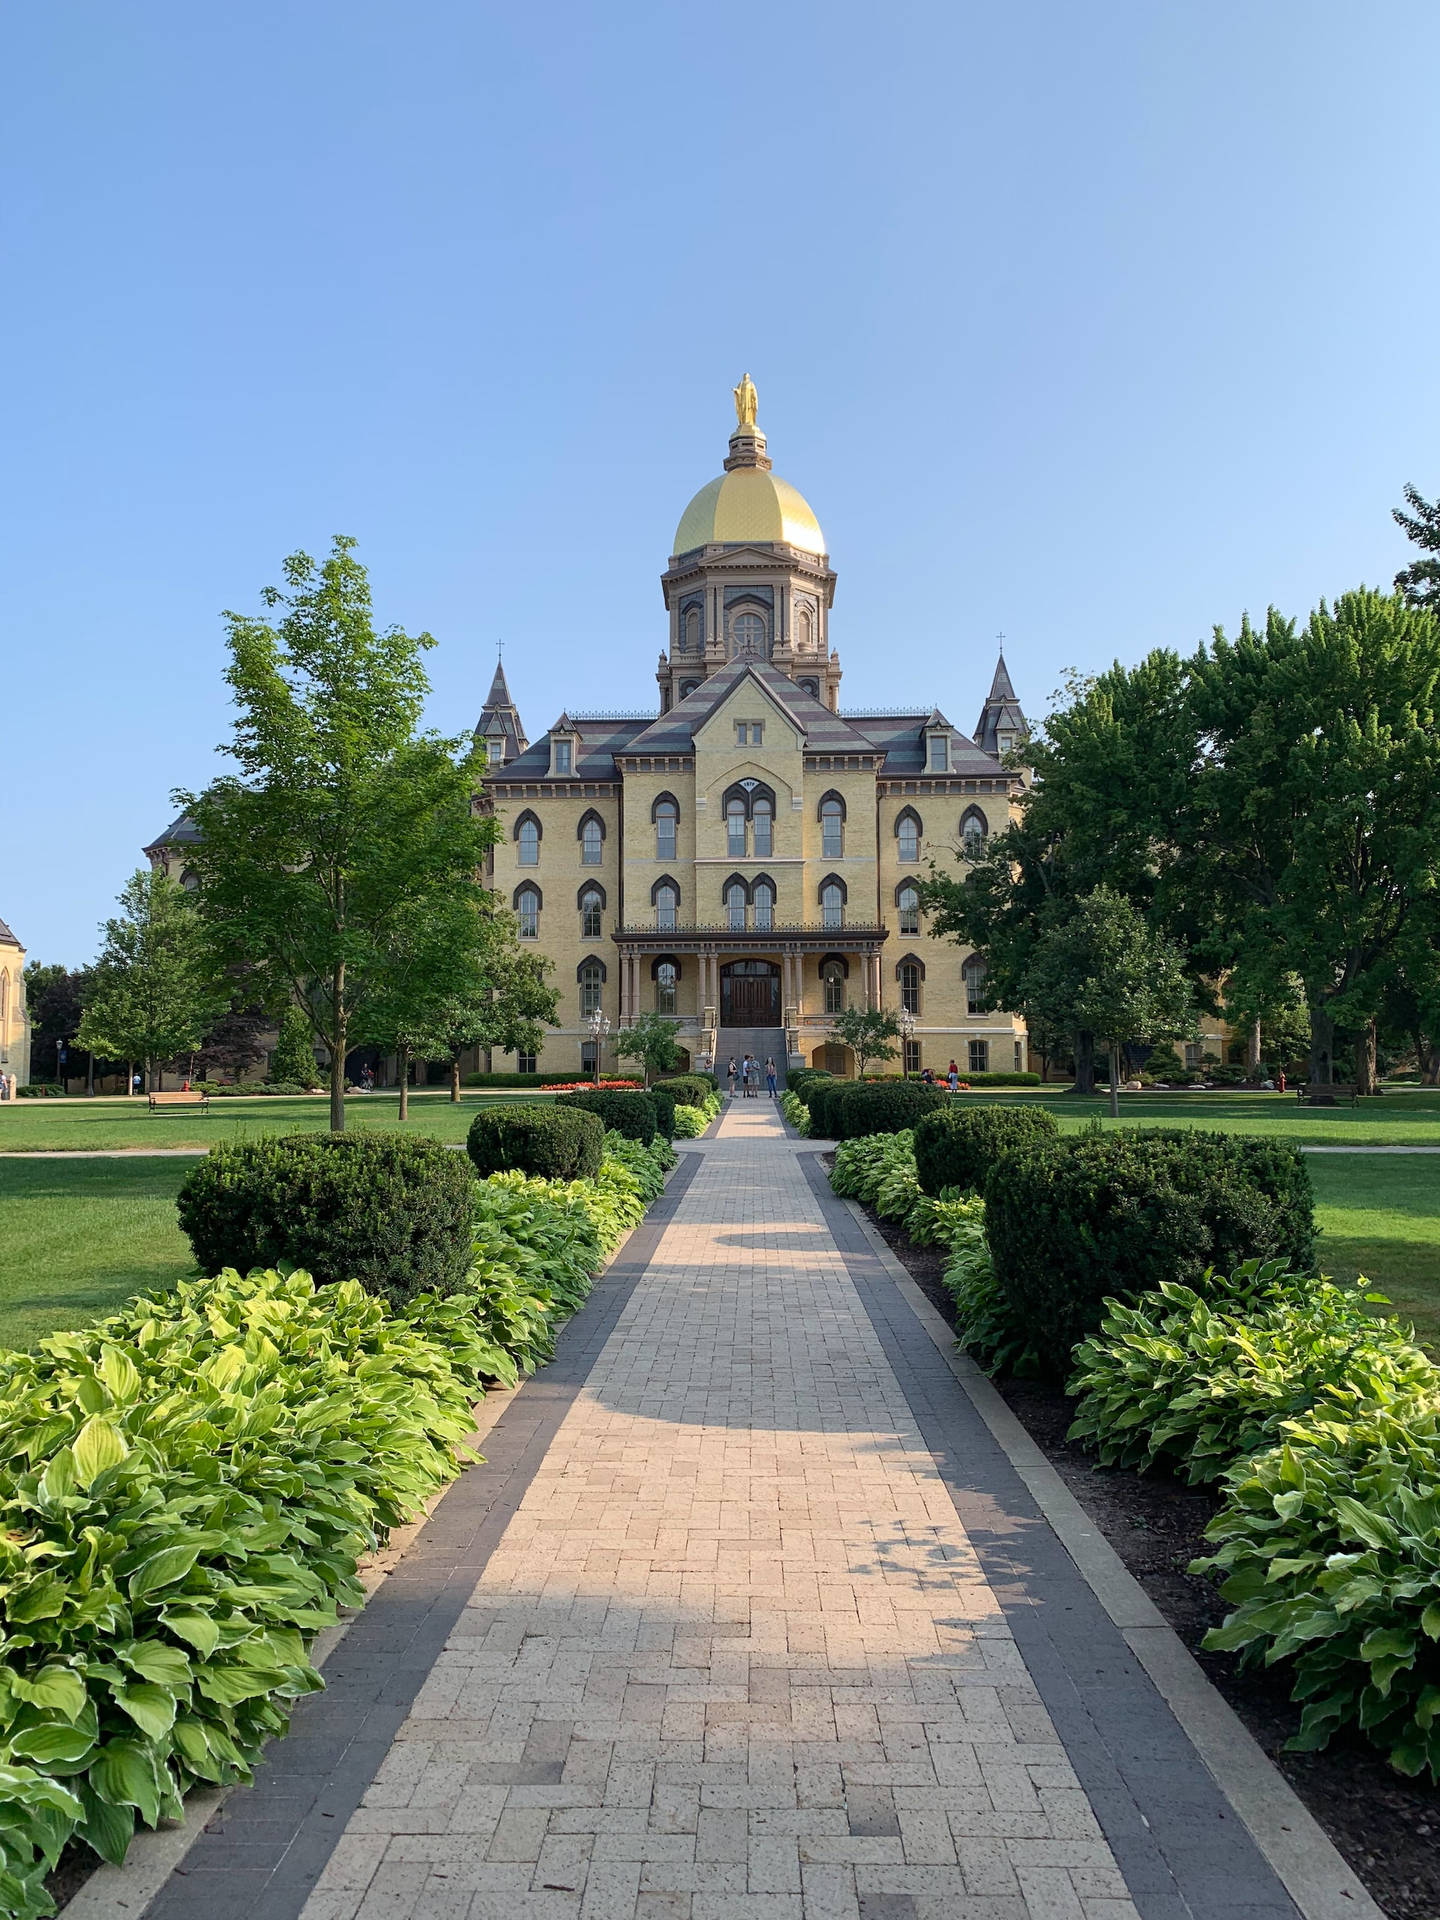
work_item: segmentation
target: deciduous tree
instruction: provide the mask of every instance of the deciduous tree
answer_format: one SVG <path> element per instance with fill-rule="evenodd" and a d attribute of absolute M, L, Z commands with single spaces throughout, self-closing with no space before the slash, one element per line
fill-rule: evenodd
<path fill-rule="evenodd" d="M 830 1023 L 834 1040 L 850 1048 L 855 1055 L 858 1075 L 862 1077 L 869 1062 L 873 1060 L 894 1060 L 899 1053 L 900 1025 L 896 1015 L 879 1009 L 851 1007 L 834 1016 Z"/>
<path fill-rule="evenodd" d="M 654 1075 L 672 1070 L 678 1062 L 679 1052 L 677 1037 L 680 1031 L 680 1022 L 651 1011 L 640 1012 L 629 1027 L 620 1029 L 611 1042 L 617 1059 L 636 1059 L 642 1063 L 644 1083 L 648 1088 Z"/>

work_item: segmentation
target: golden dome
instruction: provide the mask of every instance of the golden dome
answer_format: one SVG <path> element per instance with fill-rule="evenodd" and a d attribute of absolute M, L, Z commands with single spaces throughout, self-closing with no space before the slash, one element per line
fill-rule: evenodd
<path fill-rule="evenodd" d="M 755 542 L 782 543 L 816 555 L 826 553 L 824 537 L 815 514 L 801 493 L 776 474 L 754 466 L 743 466 L 721 475 L 702 488 L 692 499 L 679 520 L 672 551 L 678 554 L 707 545 Z"/>

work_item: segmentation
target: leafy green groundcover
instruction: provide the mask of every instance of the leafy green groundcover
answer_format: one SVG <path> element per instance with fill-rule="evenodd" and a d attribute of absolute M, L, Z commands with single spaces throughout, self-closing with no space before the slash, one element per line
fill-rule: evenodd
<path fill-rule="evenodd" d="M 94 1327 L 50 1337 L 35 1352 L 0 1354 L 0 1912 L 26 1920 L 54 1911 L 42 1880 L 73 1833 L 109 1860 L 122 1859 L 137 1822 L 182 1817 L 181 1796 L 191 1784 L 247 1778 L 264 1740 L 285 1727 L 291 1700 L 323 1684 L 307 1653 L 313 1635 L 362 1598 L 357 1563 L 461 1468 L 473 1402 L 486 1380 L 512 1381 L 553 1352 L 555 1322 L 583 1300 L 594 1270 L 661 1189 L 674 1152 L 610 1138 L 598 1178 L 566 1185 L 510 1175 L 476 1185 L 474 1265 L 461 1291 L 417 1296 L 399 1314 L 351 1280 L 320 1288 L 303 1272 L 219 1273 L 159 1299 L 140 1298 Z"/>

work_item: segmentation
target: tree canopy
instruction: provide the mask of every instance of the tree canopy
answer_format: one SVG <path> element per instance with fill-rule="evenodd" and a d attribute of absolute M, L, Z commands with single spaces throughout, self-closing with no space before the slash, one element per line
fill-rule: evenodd
<path fill-rule="evenodd" d="M 120 914 L 104 922 L 104 948 L 89 974 L 84 1010 L 77 1036 L 80 1046 L 111 1059 L 143 1062 L 147 1090 L 153 1090 L 157 1073 L 166 1061 L 198 1047 L 229 1006 L 229 990 L 215 972 L 195 903 L 187 891 L 162 871 L 146 867 L 134 874 L 119 897 Z"/>

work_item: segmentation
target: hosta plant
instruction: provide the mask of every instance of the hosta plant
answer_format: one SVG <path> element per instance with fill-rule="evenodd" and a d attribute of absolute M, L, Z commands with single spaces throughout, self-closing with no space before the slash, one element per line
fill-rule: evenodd
<path fill-rule="evenodd" d="M 1282 1263 L 1245 1262 L 1228 1279 L 1207 1272 L 1199 1292 L 1172 1282 L 1130 1304 L 1109 1300 L 1100 1332 L 1077 1347 L 1069 1390 L 1080 1401 L 1069 1436 L 1094 1449 L 1103 1464 L 1141 1469 L 1167 1464 L 1193 1485 L 1214 1481 L 1241 1455 L 1273 1444 L 1284 1422 L 1314 1409 L 1323 1419 L 1440 1393 L 1440 1372 L 1402 1328 L 1371 1313 L 1382 1297 L 1288 1272 Z"/>
<path fill-rule="evenodd" d="M 913 1135 L 908 1131 L 861 1136 L 843 1141 L 837 1147 L 830 1181 L 834 1192 L 878 1208 L 883 1184 L 887 1203 L 903 1214 L 918 1194 L 912 1150 Z"/>
<path fill-rule="evenodd" d="M 1041 1370 L 1039 1353 L 1025 1325 L 996 1278 L 985 1230 L 985 1203 L 978 1195 L 948 1203 L 954 1209 L 946 1235 L 949 1254 L 943 1277 L 955 1305 L 957 1341 L 986 1373 L 1035 1377 Z"/>
<path fill-rule="evenodd" d="M 1292 1697 L 1303 1706 L 1299 1735 L 1288 1744 L 1297 1751 L 1322 1748 L 1341 1727 L 1356 1726 L 1405 1774 L 1426 1774 L 1440 1785 L 1440 1406 L 1428 1399 L 1334 1420 L 1317 1415 L 1286 1424 L 1283 1444 L 1236 1464 L 1227 1478 L 1225 1503 L 1207 1531 L 1217 1550 L 1191 1569 L 1223 1577 L 1222 1593 L 1235 1608 L 1203 1644 L 1267 1664 L 1287 1663 L 1293 1676 Z"/>

